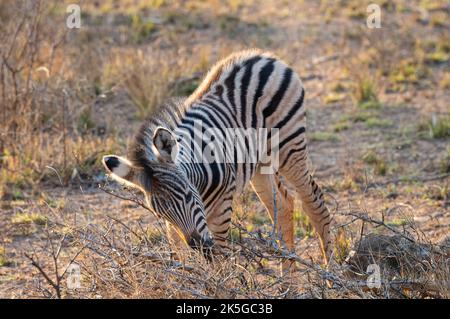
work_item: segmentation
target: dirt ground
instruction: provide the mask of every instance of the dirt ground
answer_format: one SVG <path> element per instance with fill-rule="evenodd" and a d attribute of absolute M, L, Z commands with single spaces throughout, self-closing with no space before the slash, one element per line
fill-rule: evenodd
<path fill-rule="evenodd" d="M 38 166 L 43 173 L 33 183 L 17 186 L 7 178 L 10 173 L 4 152 L 4 183 L 0 211 L 0 298 L 56 297 L 52 288 L 27 256 L 39 259 L 39 265 L 50 273 L 55 263 L 47 252 L 61 243 L 60 272 L 80 247 L 79 237 L 72 230 L 107 229 L 116 218 L 132 228 L 142 226 L 146 233 L 154 235 L 159 223 L 150 213 L 137 204 L 114 197 L 98 188 L 104 184 L 122 194 L 127 193 L 106 178 L 99 161 L 102 155 L 112 150 L 123 154 L 142 120 L 167 96 L 191 93 L 204 73 L 215 61 L 231 52 L 248 47 L 257 47 L 274 52 L 294 67 L 303 80 L 306 91 L 305 105 L 307 109 L 309 149 L 317 180 L 325 191 L 328 205 L 333 213 L 333 231 L 340 254 L 346 255 L 362 235 L 384 231 L 370 224 L 362 230 L 362 222 L 345 215 L 350 212 L 365 214 L 388 225 L 401 233 L 413 228 L 420 234 L 420 241 L 436 244 L 443 243 L 450 234 L 450 7 L 446 1 L 379 1 L 382 13 L 380 30 L 366 27 L 367 4 L 359 1 L 212 1 L 208 4 L 198 1 L 187 1 L 182 4 L 170 1 L 150 1 L 143 5 L 124 0 L 116 1 L 82 2 L 82 29 L 69 31 L 65 54 L 75 58 L 74 66 L 82 77 L 66 74 L 68 87 L 77 86 L 72 107 L 81 107 L 68 118 L 76 128 L 81 121 L 88 129 L 84 132 L 68 130 L 68 137 L 81 145 L 73 146 L 84 157 L 62 172 L 62 161 L 55 160 L 63 153 L 57 126 L 46 138 L 54 138 L 56 145 L 49 144 L 57 155 L 41 159 Z M 250 190 L 236 200 L 234 221 L 255 232 L 270 230 L 271 224 L 261 205 Z M 296 220 L 296 254 L 319 265 L 321 261 L 317 240 L 307 220 L 300 212 Z M 87 291 L 65 296 L 94 298 L 117 297 L 158 297 L 150 293 L 125 293 L 109 294 L 92 284 Z M 48 20 L 60 21 L 68 14 L 56 8 Z M 89 259 L 92 252 L 82 251 L 80 263 Z M 122 69 L 136 72 L 135 76 L 119 73 Z M 182 296 L 199 297 L 194 293 L 184 292 Z M 149 64 L 139 66 L 142 56 Z M 83 110 L 89 110 L 89 118 L 83 117 Z M 328 297 L 345 298 L 339 294 Z M 45 152 L 44 147 L 33 152 Z"/>

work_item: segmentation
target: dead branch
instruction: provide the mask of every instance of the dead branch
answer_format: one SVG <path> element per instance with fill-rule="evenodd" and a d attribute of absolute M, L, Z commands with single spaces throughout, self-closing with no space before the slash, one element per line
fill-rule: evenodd
<path fill-rule="evenodd" d="M 66 235 L 63 235 L 59 241 L 57 247 L 55 247 L 49 231 L 46 228 L 47 241 L 50 247 L 50 251 L 46 251 L 50 254 L 53 262 L 53 275 L 54 279 L 52 279 L 50 274 L 45 271 L 44 268 L 36 258 L 32 255 L 25 253 L 24 252 L 24 256 L 30 261 L 32 266 L 36 268 L 46 281 L 54 290 L 58 299 L 62 299 L 62 287 L 61 282 L 68 270 L 71 264 L 73 264 L 78 257 L 86 247 L 84 244 L 69 260 L 69 261 L 64 268 L 63 272 L 60 274 L 59 260 L 63 245 L 63 244 L 66 239 Z"/>
<path fill-rule="evenodd" d="M 58 299 L 61 299 L 61 288 L 59 284 L 55 283 L 43 269 L 36 259 L 32 256 L 31 256 L 26 253 L 24 253 L 24 256 L 31 261 L 32 266 L 36 268 L 39 272 L 45 279 L 50 286 L 52 286 L 56 293 Z"/>

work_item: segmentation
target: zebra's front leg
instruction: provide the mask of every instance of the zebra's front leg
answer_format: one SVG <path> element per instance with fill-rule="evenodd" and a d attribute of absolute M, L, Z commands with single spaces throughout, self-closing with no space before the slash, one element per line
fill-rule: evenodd
<path fill-rule="evenodd" d="M 262 174 L 257 171 L 251 182 L 253 188 L 269 213 L 272 220 L 275 226 L 275 234 L 283 246 L 284 245 L 290 251 L 295 251 L 294 238 L 294 223 L 293 219 L 294 203 L 294 199 L 283 184 L 279 177 L 275 175 Z M 290 260 L 284 260 L 281 266 L 281 271 L 283 275 L 289 274 L 291 272 L 295 269 L 294 263 Z"/>
<path fill-rule="evenodd" d="M 212 236 L 213 236 L 214 242 L 215 251 L 221 253 L 225 253 L 228 247 L 229 238 L 228 237 L 231 223 L 232 209 L 233 198 L 228 198 L 218 205 L 217 204 L 217 208 L 210 212 L 207 216 L 207 224 Z"/>

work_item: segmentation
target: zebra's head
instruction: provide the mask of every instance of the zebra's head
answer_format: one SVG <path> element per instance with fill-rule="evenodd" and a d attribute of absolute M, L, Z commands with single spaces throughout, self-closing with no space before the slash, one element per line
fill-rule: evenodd
<path fill-rule="evenodd" d="M 195 249 L 201 249 L 205 255 L 209 256 L 213 243 L 206 221 L 204 206 L 197 188 L 190 182 L 185 173 L 175 161 L 178 150 L 178 144 L 175 138 L 169 130 L 160 127 L 156 129 L 151 140 L 152 161 L 148 159 L 149 146 L 144 142 L 142 135 L 138 135 L 137 148 L 134 155 L 135 159 L 131 161 L 125 158 L 113 155 L 103 156 L 103 164 L 112 178 L 129 186 L 140 189 L 145 195 L 147 202 L 156 213 L 171 223 L 189 246 Z"/>

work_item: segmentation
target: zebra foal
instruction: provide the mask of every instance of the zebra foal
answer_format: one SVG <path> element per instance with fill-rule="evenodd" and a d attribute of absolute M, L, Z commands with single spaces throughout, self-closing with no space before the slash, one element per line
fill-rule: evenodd
<path fill-rule="evenodd" d="M 194 93 L 185 99 L 179 99 L 162 107 L 143 124 L 135 139 L 128 159 L 112 155 L 104 156 L 103 163 L 108 172 L 115 180 L 142 190 L 150 207 L 166 221 L 171 241 L 175 243 L 183 241 L 193 248 L 225 247 L 230 226 L 233 198 L 250 183 L 272 218 L 276 217 L 277 230 L 288 249 L 294 250 L 294 227 L 293 220 L 294 198 L 288 188 L 294 189 L 301 200 L 303 208 L 319 237 L 321 248 L 326 264 L 331 255 L 330 224 L 330 214 L 324 202 L 322 191 L 313 178 L 308 162 L 304 100 L 304 88 L 297 74 L 282 61 L 270 53 L 254 50 L 247 50 L 233 54 L 217 63 L 209 72 Z M 228 130 L 260 132 L 257 148 L 264 148 L 263 154 L 240 157 L 241 153 L 248 153 L 249 149 L 255 149 L 253 139 L 246 134 L 230 141 L 226 138 Z M 205 151 L 208 147 L 205 138 L 220 146 L 207 153 L 214 158 L 207 158 Z M 217 153 L 222 151 L 227 160 L 217 160 Z M 268 156 L 275 160 L 268 163 L 262 159 Z"/>

